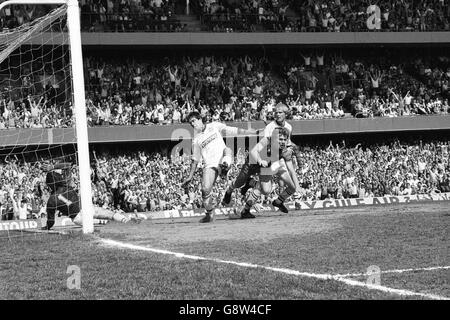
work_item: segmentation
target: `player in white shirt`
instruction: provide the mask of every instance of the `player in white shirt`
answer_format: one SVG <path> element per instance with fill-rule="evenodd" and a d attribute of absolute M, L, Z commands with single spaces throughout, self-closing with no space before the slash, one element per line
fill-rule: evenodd
<path fill-rule="evenodd" d="M 242 168 L 234 182 L 230 185 L 225 193 L 222 203 L 224 205 L 229 205 L 234 189 L 241 188 L 241 194 L 244 196 L 249 188 L 254 186 L 255 181 L 251 179 L 251 176 L 259 173 L 259 167 L 251 164 L 247 161 Z M 292 149 L 294 155 L 298 155 L 298 147 L 291 141 L 292 127 L 286 120 L 286 115 L 289 109 L 286 105 L 279 103 L 275 109 L 275 119 L 266 125 L 263 135 L 263 138 L 270 139 L 273 133 L 276 128 L 285 128 L 288 132 L 287 146 Z M 296 187 L 296 190 L 300 190 L 300 187 L 294 166 L 287 169 Z"/>
<path fill-rule="evenodd" d="M 203 223 L 211 221 L 211 214 L 214 207 L 211 197 L 211 192 L 218 175 L 225 176 L 231 166 L 233 157 L 232 150 L 225 145 L 223 138 L 223 134 L 230 135 L 256 134 L 255 129 L 247 130 L 228 126 L 222 123 L 216 122 L 205 124 L 202 119 L 200 113 L 194 111 L 189 114 L 187 119 L 194 129 L 193 149 L 192 162 L 189 175 L 182 185 L 185 189 L 193 178 L 195 172 L 199 162 L 203 159 L 204 163 L 202 179 L 202 198 L 203 204 L 206 210 L 206 216 L 199 221 Z"/>
<path fill-rule="evenodd" d="M 288 141 L 288 146 L 292 143 L 290 139 L 292 132 L 292 126 L 284 119 L 286 119 L 286 115 L 288 111 L 288 107 L 285 105 L 280 103 L 276 106 L 275 113 L 275 120 L 274 120 L 267 124 L 264 130 L 264 137 L 269 138 L 271 138 L 273 132 L 275 128 L 277 128 L 281 127 L 287 129 L 289 134 Z"/>

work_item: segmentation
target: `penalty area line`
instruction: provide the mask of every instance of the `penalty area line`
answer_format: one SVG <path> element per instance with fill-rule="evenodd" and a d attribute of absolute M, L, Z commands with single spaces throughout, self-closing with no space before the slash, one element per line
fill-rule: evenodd
<path fill-rule="evenodd" d="M 272 271 L 296 276 L 320 279 L 321 280 L 335 280 L 346 284 L 350 286 L 361 287 L 368 289 L 381 291 L 402 296 L 416 296 L 436 300 L 450 300 L 450 298 L 442 296 L 431 294 L 416 292 L 408 290 L 397 289 L 379 285 L 372 284 L 345 278 L 339 275 L 325 274 L 302 272 L 296 270 L 284 268 L 278 268 L 249 263 L 218 259 L 186 254 L 167 250 L 152 248 L 144 246 L 131 244 L 110 239 L 105 239 L 101 238 L 98 240 L 106 246 L 112 247 L 151 252 L 161 254 L 174 256 L 178 258 L 207 261 L 218 263 L 227 264 L 250 268 L 259 268 Z"/>

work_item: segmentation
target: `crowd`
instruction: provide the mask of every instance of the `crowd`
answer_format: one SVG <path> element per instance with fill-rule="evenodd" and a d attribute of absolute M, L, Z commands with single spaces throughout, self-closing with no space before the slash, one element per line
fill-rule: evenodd
<path fill-rule="evenodd" d="M 381 0 L 372 1 L 368 0 L 307 0 L 303 1 L 289 0 L 250 0 L 244 1 L 222 0 L 194 0 L 195 8 L 211 31 L 225 32 L 242 31 L 261 31 L 258 27 L 268 31 L 289 32 L 356 32 L 367 31 L 371 28 L 384 31 L 450 31 L 450 8 L 447 0 L 431 0 L 427 1 L 413 0 L 399 0 L 395 1 Z M 289 7 L 290 13 L 286 14 Z"/>
<path fill-rule="evenodd" d="M 271 57 L 263 55 L 190 55 L 167 58 L 156 57 L 128 59 L 86 56 L 84 60 L 88 119 L 88 125 L 131 125 L 174 124 L 184 122 L 189 111 L 198 110 L 207 120 L 235 121 L 270 120 L 273 114 L 273 108 L 280 100 L 290 107 L 289 119 L 298 120 L 349 117 L 392 117 L 416 115 L 449 114 L 449 99 L 450 59 L 444 55 L 429 57 L 414 54 L 409 57 L 383 55 L 358 57 L 312 50 L 298 52 L 281 57 Z M 57 75 L 42 88 L 42 77 L 32 73 L 16 77 L 23 80 L 18 95 L 1 89 L 0 97 L 0 129 L 15 128 L 71 127 L 74 123 L 70 106 L 65 99 L 68 95 L 67 73 L 60 72 L 66 79 L 58 79 Z M 30 79 L 34 76 L 40 79 Z"/>
<path fill-rule="evenodd" d="M 63 104 L 53 103 L 49 102 L 46 95 L 42 95 L 37 102 L 37 97 L 33 97 L 29 96 L 22 102 L 18 106 L 14 106 L 14 101 L 8 98 L 1 97 L 0 104 L 0 129 L 29 128 L 63 128 L 72 127 L 74 123 L 73 119 L 73 115 L 70 108 L 66 108 Z"/>
<path fill-rule="evenodd" d="M 296 31 L 305 32 L 343 32 L 368 31 L 368 21 L 375 26 L 378 30 L 387 31 L 450 31 L 450 8 L 447 0 L 430 0 L 426 1 L 416 0 L 398 0 L 394 1 L 382 0 L 371 1 L 369 0 L 318 0 L 298 1 L 292 0 L 291 5 L 292 9 L 298 13 L 299 19 L 297 20 Z"/>
<path fill-rule="evenodd" d="M 251 57 L 247 55 L 238 57 L 206 55 L 197 57 L 184 56 L 176 59 L 150 60 L 143 62 L 132 61 L 117 63 L 105 63 L 104 59 L 98 60 L 87 60 L 86 70 L 90 70 L 88 77 L 90 87 L 88 91 L 90 116 L 93 124 L 163 124 L 184 122 L 187 114 L 195 109 L 210 120 L 235 121 L 261 120 L 261 103 L 274 104 L 275 97 L 282 94 L 284 83 L 272 72 L 270 63 L 265 57 Z"/>
<path fill-rule="evenodd" d="M 328 147 L 318 146 L 313 146 L 302 149 L 301 162 L 298 171 L 299 179 L 302 185 L 301 199 L 305 200 L 354 198 L 377 197 L 388 195 L 404 195 L 437 193 L 450 191 L 449 141 L 433 141 L 429 142 L 415 141 L 411 143 L 396 141 L 364 145 L 358 144 L 353 147 L 346 146 L 344 141 L 334 146 L 331 142 Z"/>
<path fill-rule="evenodd" d="M 283 70 L 285 79 L 291 96 L 296 96 L 297 101 L 301 101 L 300 105 L 292 99 L 286 100 L 293 111 L 294 119 L 307 119 L 328 118 L 337 115 L 342 115 L 342 111 L 348 112 L 357 117 L 374 117 L 378 116 L 391 117 L 432 114 L 449 114 L 449 97 L 448 84 L 450 77 L 450 59 L 446 56 L 440 56 L 433 61 L 412 55 L 409 59 L 400 60 L 400 56 L 392 57 L 385 55 L 381 57 L 356 57 L 350 58 L 335 54 L 326 56 L 323 52 L 317 52 L 300 53 L 300 58 L 284 65 Z"/>
<path fill-rule="evenodd" d="M 344 141 L 327 144 L 301 145 L 297 172 L 301 188 L 293 198 L 302 201 L 332 199 L 375 197 L 389 195 L 406 195 L 450 192 L 450 173 L 449 150 L 450 142 L 444 139 L 429 141 L 416 140 L 402 141 L 396 139 L 391 141 L 377 142 L 365 142 L 350 146 Z M 93 153 L 92 174 L 93 201 L 95 205 L 115 210 L 130 212 L 156 211 L 171 209 L 201 208 L 201 169 L 198 170 L 191 185 L 186 189 L 181 188 L 181 182 L 188 173 L 190 165 L 190 156 L 172 152 L 150 152 L 142 149 L 137 151 L 126 151 Z M 30 215 L 39 216 L 45 212 L 44 204 L 49 195 L 44 183 L 45 175 L 41 168 L 42 160 L 25 162 L 25 155 L 20 157 L 8 156 L 0 163 L 0 209 L 4 218 L 13 217 L 15 212 L 12 199 L 28 208 Z M 247 151 L 238 150 L 234 163 L 228 178 L 220 178 L 213 190 L 213 198 L 219 204 L 228 185 L 236 176 L 247 155 Z M 266 204 L 277 195 L 278 191 L 276 187 L 271 195 L 260 200 Z M 235 203 L 242 204 L 242 200 L 236 191 Z M 76 166 L 74 167 L 75 186 L 77 182 Z"/>
<path fill-rule="evenodd" d="M 81 2 L 81 23 L 82 31 L 95 32 L 159 32 L 175 32 L 184 31 L 185 26 L 181 24 L 175 15 L 175 0 L 121 0 L 117 1 L 109 0 L 85 0 Z"/>
<path fill-rule="evenodd" d="M 0 29 L 2 30 L 15 28 L 41 17 L 49 12 L 49 6 L 43 5 L 35 5 L 28 4 L 24 5 L 16 5 L 6 6 L 0 13 Z M 5 1 L 0 1 L 1 2 Z"/>
<path fill-rule="evenodd" d="M 238 31 L 243 32 L 268 31 L 296 31 L 291 29 L 294 25 L 288 17 L 287 10 L 289 7 L 289 1 L 284 0 L 266 1 L 213 1 L 193 0 L 193 6 L 194 10 L 201 19 L 202 24 L 206 26 L 207 30 L 215 32 L 234 32 Z"/>
<path fill-rule="evenodd" d="M 396 140 L 389 143 L 350 146 L 346 146 L 344 141 L 339 144 L 319 145 L 311 146 L 305 145 L 300 147 L 300 161 L 297 165 L 297 172 L 301 188 L 295 198 L 298 200 L 339 199 L 355 197 L 374 197 L 388 195 L 403 195 L 450 192 L 450 172 L 449 151 L 450 141 L 432 141 L 428 142 L 416 141 L 408 143 Z M 126 211 L 155 211 L 167 209 L 201 208 L 201 174 L 199 169 L 189 189 L 182 189 L 180 183 L 189 172 L 190 162 L 190 155 L 165 156 L 160 153 L 151 153 L 140 151 L 135 154 L 115 156 L 108 154 L 97 157 L 95 183 L 96 192 L 94 198 L 97 205 L 113 208 L 119 206 Z M 235 178 L 247 155 L 247 151 L 239 149 L 228 179 L 220 179 L 213 190 L 213 198 L 220 204 L 228 183 Z M 277 196 L 278 191 L 277 188 L 268 198 L 261 199 L 268 203 L 270 199 Z M 240 205 L 242 200 L 240 196 L 236 196 L 235 201 Z"/>
<path fill-rule="evenodd" d="M 85 68 L 89 85 L 89 108 L 93 125 L 104 124 L 166 124 L 183 122 L 187 114 L 195 108 L 209 120 L 234 121 L 265 120 L 271 119 L 274 104 L 283 100 L 290 108 L 291 114 L 289 118 L 296 120 L 309 119 L 338 118 L 347 114 L 358 117 L 386 116 L 390 117 L 427 114 L 448 114 L 448 82 L 450 78 L 450 59 L 444 55 L 428 59 L 421 57 L 400 60 L 387 57 L 352 57 L 311 51 L 298 53 L 281 59 L 255 55 L 231 56 L 210 55 L 181 57 L 161 60 L 107 62 L 103 59 L 87 59 Z"/>
<path fill-rule="evenodd" d="M 398 0 L 394 1 L 382 0 L 301 0 L 189 0 L 189 6 L 194 13 L 198 15 L 202 24 L 210 31 L 223 32 L 246 31 L 311 32 L 345 32 L 368 31 L 368 22 L 379 30 L 386 31 L 450 31 L 450 8 L 448 0 Z M 97 32 L 120 32 L 147 31 L 166 32 L 191 31 L 186 25 L 182 25 L 175 15 L 176 7 L 185 6 L 187 0 L 80 0 L 82 31 Z M 14 28 L 46 13 L 52 7 L 31 5 L 21 6 L 15 5 L 0 14 L 0 28 Z"/>
<path fill-rule="evenodd" d="M 181 24 L 174 14 L 176 1 L 171 0 L 79 0 L 80 10 L 81 28 L 82 32 L 173 32 L 184 31 L 185 26 Z M 23 25 L 45 15 L 55 8 L 55 5 L 39 5 L 27 4 L 25 5 L 15 5 L 7 6 L 0 14 L 0 30 L 12 29 Z"/>

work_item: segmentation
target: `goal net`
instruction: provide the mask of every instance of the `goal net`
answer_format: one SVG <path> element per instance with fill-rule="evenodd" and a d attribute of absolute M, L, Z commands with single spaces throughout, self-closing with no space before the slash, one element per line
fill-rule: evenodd
<path fill-rule="evenodd" d="M 16 0 L 0 3 L 1 26 L 0 35 L 0 208 L 1 214 L 0 229 L 8 229 L 7 223 L 16 220 L 26 226 L 23 220 L 46 218 L 45 206 L 51 190 L 46 185 L 45 164 L 65 162 L 72 163 L 72 179 L 68 180 L 71 185 L 78 193 L 83 220 L 83 232 L 88 233 L 93 232 L 93 214 L 85 102 L 78 5 L 76 0 L 61 1 L 55 0 Z"/>

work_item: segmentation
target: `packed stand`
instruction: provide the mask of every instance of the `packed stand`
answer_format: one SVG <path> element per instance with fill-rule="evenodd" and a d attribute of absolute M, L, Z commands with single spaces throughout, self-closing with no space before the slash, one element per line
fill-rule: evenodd
<path fill-rule="evenodd" d="M 81 0 L 79 2 L 81 15 L 80 16 L 81 32 L 176 32 L 185 31 L 185 25 L 182 25 L 175 15 L 175 0 Z M 17 28 L 36 19 L 45 15 L 55 8 L 55 5 L 37 5 L 28 4 L 24 5 L 13 5 L 5 7 L 0 14 L 0 28 L 3 30 Z"/>
<path fill-rule="evenodd" d="M 348 115 L 359 117 L 393 117 L 413 115 L 448 114 L 448 82 L 450 78 L 450 61 L 444 55 L 433 60 L 433 73 L 429 75 L 429 68 L 425 68 L 423 77 L 420 72 L 421 60 L 412 59 L 399 62 L 386 58 L 352 58 L 318 52 L 299 52 L 296 57 L 285 57 L 283 65 L 265 57 L 223 57 L 219 56 L 183 57 L 179 59 L 148 62 L 105 63 L 104 59 L 98 60 L 88 60 L 85 69 L 89 71 L 89 111 L 92 124 L 167 124 L 184 122 L 188 113 L 195 109 L 210 120 L 229 121 L 270 120 L 273 114 L 273 108 L 278 101 L 285 101 L 292 111 L 289 120 L 339 118 Z"/>
<path fill-rule="evenodd" d="M 131 59 L 86 56 L 84 60 L 88 119 L 88 126 L 109 125 L 165 125 L 185 122 L 187 114 L 194 110 L 198 111 L 209 121 L 237 121 L 272 120 L 274 107 L 280 101 L 287 104 L 291 111 L 287 118 L 291 120 L 336 118 L 347 117 L 393 117 L 417 115 L 449 115 L 449 99 L 450 59 L 443 54 L 427 58 L 423 55 L 406 58 L 401 54 L 393 58 L 384 53 L 376 56 L 353 57 L 319 50 L 302 50 L 276 58 L 254 55 L 210 55 Z M 42 75 L 34 73 L 23 77 L 14 88 L 2 85 L 6 80 L 0 82 L 0 129 L 23 128 L 71 127 L 74 123 L 70 106 L 67 101 L 69 87 L 63 83 L 69 80 L 55 74 L 51 79 L 49 70 Z"/>
<path fill-rule="evenodd" d="M 356 117 L 392 117 L 416 115 L 443 114 L 449 114 L 449 94 L 448 85 L 450 77 L 450 59 L 444 55 L 432 60 L 419 57 L 413 57 L 401 60 L 401 57 L 391 58 L 384 56 L 357 58 L 344 57 L 336 54 L 326 56 L 322 50 L 300 52 L 300 58 L 292 59 L 282 67 L 282 72 L 289 89 L 290 97 L 286 100 L 293 113 L 293 119 L 316 119 L 343 116 L 344 112 Z"/>
<path fill-rule="evenodd" d="M 224 1 L 192 0 L 193 4 L 194 12 L 199 16 L 202 23 L 208 31 L 219 32 L 244 32 L 267 31 L 291 31 L 292 25 L 286 14 L 289 4 L 283 0 L 274 0 L 266 1 L 262 0 L 232 1 L 222 0 Z"/>
<path fill-rule="evenodd" d="M 450 31 L 450 8 L 448 0 L 399 0 L 395 1 L 379 0 L 373 2 L 368 0 L 258 0 L 190 0 L 189 5 L 193 12 L 198 15 L 201 22 L 208 31 L 221 32 L 245 31 L 247 32 L 264 31 L 293 32 L 364 32 L 369 30 L 368 23 L 379 31 Z M 84 32 L 170 32 L 189 31 L 186 25 L 182 25 L 175 15 L 175 7 L 187 3 L 183 0 L 81 0 L 80 4 L 81 8 L 81 27 Z M 0 13 L 0 28 L 7 29 L 17 27 L 47 13 L 52 7 L 48 5 L 14 5 Z"/>
<path fill-rule="evenodd" d="M 380 31 L 450 31 L 450 8 L 448 0 L 430 0 L 426 1 L 418 0 L 399 0 L 395 1 L 381 0 L 374 1 L 364 0 L 349 1 L 347 0 L 308 0 L 302 1 L 290 0 L 290 6 L 299 16 L 294 27 L 294 31 L 305 32 L 361 32 L 368 31 L 368 21 L 375 28 Z"/>
<path fill-rule="evenodd" d="M 180 23 L 175 14 L 175 0 L 86 0 L 81 2 L 81 23 L 82 31 L 95 32 L 176 32 L 185 31 L 185 26 Z"/>
<path fill-rule="evenodd" d="M 28 128 L 68 128 L 74 125 L 74 116 L 71 103 L 72 97 L 71 80 L 68 76 L 69 72 L 65 68 L 52 63 L 48 63 L 42 64 L 39 59 L 29 63 L 22 63 L 19 67 L 14 64 L 8 62 L 8 74 L 0 74 L 0 130 L 5 129 Z M 20 70 L 19 74 L 14 73 L 13 70 Z M 5 70 L 3 62 L 1 70 Z"/>
<path fill-rule="evenodd" d="M 4 31 L 10 29 L 16 28 L 35 20 L 36 19 L 43 16 L 48 13 L 52 10 L 53 6 L 47 5 L 31 5 L 33 4 L 18 5 L 14 5 L 6 6 L 0 13 L 0 30 Z M 0 2 L 4 2 L 3 0 Z"/>
<path fill-rule="evenodd" d="M 388 195 L 395 195 L 431 194 L 450 191 L 449 141 L 433 141 L 429 142 L 415 141 L 411 143 L 406 143 L 395 140 L 388 143 L 381 143 L 364 145 L 360 143 L 353 147 L 347 146 L 344 141 L 338 144 L 330 143 L 328 147 L 322 146 L 309 146 L 301 148 L 301 163 L 297 171 L 301 185 L 300 199 L 307 200 L 377 197 Z"/>
<path fill-rule="evenodd" d="M 450 9 L 448 0 L 431 0 L 427 1 L 415 0 L 401 0 L 397 1 L 379 0 L 375 1 L 361 0 L 352 1 L 344 0 L 307 0 L 303 1 L 293 0 L 249 0 L 245 1 L 219 0 L 193 0 L 193 8 L 209 31 L 224 32 L 244 31 L 313 32 L 365 32 L 369 30 L 390 31 L 450 31 Z M 291 11 L 287 15 L 288 7 Z"/>
<path fill-rule="evenodd" d="M 416 140 L 409 142 L 394 140 L 380 143 L 360 144 L 349 146 L 345 142 L 324 144 L 300 145 L 300 161 L 297 165 L 297 173 L 301 187 L 293 198 L 297 200 L 306 201 L 323 199 L 338 199 L 439 193 L 450 192 L 450 172 L 449 153 L 450 141 L 444 140 L 426 141 Z M 189 209 L 201 207 L 201 167 L 197 172 L 190 186 L 186 189 L 181 188 L 181 181 L 187 176 L 190 166 L 190 155 L 181 155 L 177 152 L 150 152 L 141 150 L 136 152 L 101 152 L 93 154 L 92 173 L 93 200 L 95 205 L 114 210 L 130 212 L 158 211 L 172 209 Z M 17 204 L 26 207 L 29 212 L 29 217 L 38 217 L 45 214 L 45 204 L 49 194 L 45 183 L 45 174 L 41 168 L 42 162 L 26 162 L 23 156 L 7 156 L 0 164 L 0 206 L 3 219 L 13 218 L 18 215 Z M 213 200 L 220 203 L 227 186 L 236 176 L 247 155 L 247 151 L 238 150 L 228 179 L 219 178 L 213 190 Z M 277 187 L 272 194 L 260 200 L 267 205 L 277 195 Z M 243 204 L 241 196 L 237 190 L 234 201 L 239 205 Z M 76 170 L 74 166 L 74 185 L 78 184 Z"/>
<path fill-rule="evenodd" d="M 208 119 L 219 121 L 247 121 L 264 119 L 265 115 L 260 112 L 264 108 L 272 110 L 275 104 L 275 97 L 282 95 L 286 85 L 273 72 L 269 60 L 264 57 L 251 57 L 247 55 L 236 57 L 211 55 L 196 57 L 185 56 L 177 59 L 149 60 L 145 62 L 131 61 L 110 62 L 106 63 L 104 59 L 86 59 L 86 68 L 88 83 L 88 105 L 90 122 L 94 125 L 103 124 L 117 124 L 121 125 L 140 124 L 168 124 L 185 122 L 188 114 L 195 109 Z"/>
<path fill-rule="evenodd" d="M 22 128 L 30 128 L 34 129 L 43 128 L 68 128 L 73 126 L 74 122 L 73 115 L 70 108 L 66 108 L 63 104 L 53 103 L 47 99 L 47 95 L 39 96 L 29 96 L 19 104 L 15 103 L 12 99 L 3 97 L 9 94 L 3 94 L 0 98 L 0 130 Z"/>
<path fill-rule="evenodd" d="M 391 142 L 366 145 L 346 146 L 344 140 L 339 144 L 319 145 L 311 146 L 305 145 L 300 147 L 300 163 L 296 166 L 301 188 L 295 196 L 296 200 L 306 201 L 313 200 L 376 197 L 388 195 L 406 195 L 450 192 L 450 172 L 449 151 L 450 141 L 435 141 L 427 142 L 417 141 L 406 143 L 395 140 Z M 106 154 L 97 157 L 94 198 L 97 205 L 115 208 L 119 205 L 124 211 L 156 211 L 160 210 L 201 208 L 201 169 L 197 170 L 192 183 L 186 190 L 181 187 L 181 182 L 188 174 L 190 167 L 190 155 L 164 156 L 160 153 L 141 152 L 131 155 L 114 156 Z M 212 192 L 213 198 L 219 205 L 229 183 L 236 177 L 249 152 L 239 149 L 227 181 L 219 178 Z M 261 199 L 263 203 L 268 204 L 277 196 L 278 187 L 272 194 Z M 233 201 L 239 205 L 244 204 L 237 190 Z"/>

